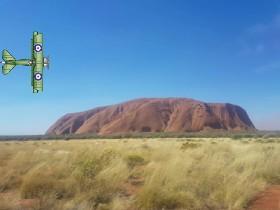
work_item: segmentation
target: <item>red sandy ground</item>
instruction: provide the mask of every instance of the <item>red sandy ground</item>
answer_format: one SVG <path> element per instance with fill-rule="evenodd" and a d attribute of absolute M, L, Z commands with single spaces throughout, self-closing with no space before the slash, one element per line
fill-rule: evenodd
<path fill-rule="evenodd" d="M 257 196 L 252 203 L 249 208 L 249 210 L 280 210 L 280 185 L 276 185 L 278 186 L 271 186 Z"/>
<path fill-rule="evenodd" d="M 37 199 L 20 199 L 20 197 L 19 193 L 15 191 L 10 191 L 12 192 L 0 193 L 0 200 L 6 201 L 9 207 L 8 209 L 12 208 L 13 209 L 26 210 L 39 209 L 39 200 Z"/>
<path fill-rule="evenodd" d="M 252 202 L 248 209 L 249 210 L 280 210 L 280 185 L 274 185 L 276 186 L 271 186 L 267 188 L 264 192 L 260 193 Z M 13 205 L 19 209 L 25 210 L 36 209 L 39 205 L 39 201 L 36 199 L 19 199 L 19 197 L 18 193 L 12 192 L 8 192 L 10 193 L 0 193 L 0 197 L 5 198 L 5 200 L 9 200 Z M 129 181 L 131 182 L 126 183 L 124 189 L 125 189 L 124 196 L 131 196 L 137 193 L 143 181 L 140 177 L 134 177 Z M 134 208 L 130 207 L 129 210 L 134 210 Z"/>

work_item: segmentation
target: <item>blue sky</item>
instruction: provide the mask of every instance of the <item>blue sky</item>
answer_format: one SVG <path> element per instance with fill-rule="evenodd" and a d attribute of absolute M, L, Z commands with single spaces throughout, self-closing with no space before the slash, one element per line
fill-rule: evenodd
<path fill-rule="evenodd" d="M 58 1 L 26 0 L 15 0 L 12 4 L 7 0 L 2 0 L 0 4 L 1 10 L 0 16 L 1 20 L 0 48 L 9 49 L 16 58 L 30 57 L 30 40 L 33 30 L 43 32 L 45 37 L 45 53 L 51 55 L 51 68 L 44 73 L 44 93 L 37 95 L 33 95 L 30 83 L 30 69 L 25 67 L 16 67 L 9 76 L 0 76 L 0 135 L 15 134 L 42 134 L 58 118 L 66 113 L 86 110 L 97 106 L 111 104 L 141 97 L 187 97 L 209 102 L 227 102 L 240 105 L 245 108 L 256 126 L 261 129 L 280 129 L 280 94 L 280 0 L 274 0 L 108 0 L 62 0 Z"/>

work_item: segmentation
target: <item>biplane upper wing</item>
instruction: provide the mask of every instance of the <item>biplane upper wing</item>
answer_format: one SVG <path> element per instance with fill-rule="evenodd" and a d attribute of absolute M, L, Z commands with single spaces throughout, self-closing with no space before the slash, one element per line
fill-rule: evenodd
<path fill-rule="evenodd" d="M 42 92 L 43 90 L 43 73 L 44 65 L 43 46 L 43 35 L 42 33 L 34 32 L 32 42 L 32 58 L 33 62 L 32 69 L 32 80 L 33 92 Z"/>

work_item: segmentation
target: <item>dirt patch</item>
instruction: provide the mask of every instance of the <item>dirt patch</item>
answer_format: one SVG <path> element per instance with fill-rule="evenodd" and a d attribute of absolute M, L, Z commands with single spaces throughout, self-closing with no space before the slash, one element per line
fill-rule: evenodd
<path fill-rule="evenodd" d="M 250 210 L 280 210 L 280 185 L 275 185 L 277 186 L 271 186 L 261 193 L 252 201 L 250 207 L 247 209 Z"/>
<path fill-rule="evenodd" d="M 128 180 L 122 186 L 123 192 L 123 196 L 127 197 L 134 196 L 138 193 L 144 183 L 145 180 L 144 179 L 143 172 L 144 174 L 144 167 L 142 166 L 136 166 L 133 170 L 133 171 Z"/>
<path fill-rule="evenodd" d="M 16 206 L 20 208 L 21 209 L 26 210 L 39 209 L 40 207 L 40 203 L 38 199 L 22 199 L 18 201 Z"/>
<path fill-rule="evenodd" d="M 0 193 L 0 209 L 15 209 L 26 210 L 30 210 L 39 209 L 39 200 L 37 199 L 20 199 L 20 195 L 19 193 L 15 191 L 10 191 L 12 192 L 6 192 Z"/>

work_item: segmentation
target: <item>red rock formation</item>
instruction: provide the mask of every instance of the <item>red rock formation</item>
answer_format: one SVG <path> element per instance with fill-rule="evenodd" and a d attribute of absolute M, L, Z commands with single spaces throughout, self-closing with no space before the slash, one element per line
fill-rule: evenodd
<path fill-rule="evenodd" d="M 162 99 L 153 98 L 149 99 L 139 99 L 115 105 L 97 108 L 88 111 L 77 113 L 67 114 L 61 118 L 53 125 L 48 129 L 47 134 L 54 134 L 58 135 L 65 134 L 81 134 L 88 133 L 109 134 L 117 133 L 140 132 L 193 132 L 211 129 L 242 131 L 246 130 L 255 129 L 253 124 L 247 114 L 245 110 L 238 106 L 230 104 L 206 103 L 190 99 L 180 98 L 170 98 Z"/>

